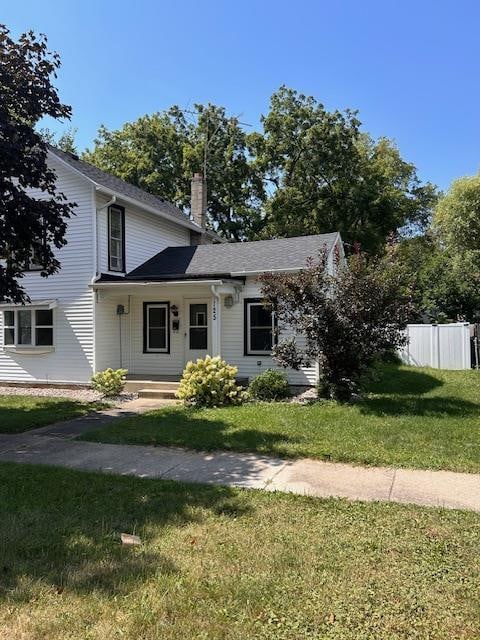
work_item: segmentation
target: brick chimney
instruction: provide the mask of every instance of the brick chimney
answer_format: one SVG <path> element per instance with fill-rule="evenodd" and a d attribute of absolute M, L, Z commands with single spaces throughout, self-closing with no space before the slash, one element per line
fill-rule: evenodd
<path fill-rule="evenodd" d="M 206 183 L 202 173 L 195 173 L 191 181 L 191 213 L 193 221 L 200 226 L 203 231 L 205 231 L 206 227 L 207 192 Z"/>

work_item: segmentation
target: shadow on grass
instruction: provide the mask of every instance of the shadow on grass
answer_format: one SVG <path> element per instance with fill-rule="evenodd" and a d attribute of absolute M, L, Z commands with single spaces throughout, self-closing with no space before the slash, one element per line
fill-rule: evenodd
<path fill-rule="evenodd" d="M 467 417 L 480 416 L 480 406 L 467 400 L 463 400 L 453 397 L 444 397 L 424 398 L 420 397 L 404 398 L 398 398 L 390 397 L 386 398 L 378 397 L 364 399 L 358 406 L 362 414 L 372 414 L 378 416 L 386 415 L 391 416 L 428 417 Z"/>
<path fill-rule="evenodd" d="M 416 396 L 425 394 L 443 385 L 443 382 L 437 378 L 421 371 L 417 371 L 412 368 L 401 368 L 397 365 L 386 365 L 379 370 L 379 379 L 368 384 L 368 391 L 380 395 L 398 395 L 405 396 L 412 395 Z"/>
<path fill-rule="evenodd" d="M 176 545 L 189 547 L 193 543 L 187 532 L 182 538 L 182 528 L 191 523 L 204 521 L 210 513 L 228 518 L 238 518 L 250 512 L 251 508 L 244 497 L 225 487 L 187 485 L 174 482 L 105 475 L 45 467 L 34 467 L 27 465 L 0 464 L 0 600 L 28 601 L 34 596 L 40 582 L 60 595 L 64 590 L 81 594 L 95 591 L 110 596 L 129 592 L 153 575 L 171 575 L 179 571 L 173 559 L 165 556 L 152 541 L 166 535 L 173 525 L 178 528 Z M 127 547 L 121 545 L 119 538 L 121 532 L 136 533 L 142 538 L 143 546 Z"/>
<path fill-rule="evenodd" d="M 159 445 L 177 447 L 186 447 L 206 451 L 224 450 L 229 451 L 251 451 L 282 455 L 288 455 L 288 445 L 298 442 L 298 439 L 284 432 L 262 431 L 249 426 L 260 416 L 241 411 L 247 407 L 239 407 L 238 413 L 229 413 L 236 408 L 230 408 L 228 414 L 232 420 L 232 424 L 221 419 L 222 409 L 208 411 L 192 408 L 178 407 L 176 408 L 166 408 L 119 422 L 102 430 L 90 432 L 81 438 L 89 441 L 112 442 L 131 444 Z M 241 428 L 239 421 L 245 422 L 245 428 Z M 277 411 L 283 411 L 280 404 Z"/>
<path fill-rule="evenodd" d="M 82 403 L 59 398 L 41 399 L 37 397 L 23 396 L 0 397 L 0 433 L 17 433 L 55 423 L 59 421 L 72 419 L 84 415 L 91 410 L 105 408 L 101 403 Z"/>

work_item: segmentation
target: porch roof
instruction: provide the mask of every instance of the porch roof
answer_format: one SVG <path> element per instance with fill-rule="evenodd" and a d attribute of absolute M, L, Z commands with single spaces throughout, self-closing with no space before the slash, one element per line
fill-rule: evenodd
<path fill-rule="evenodd" d="M 271 271 L 297 271 L 306 267 L 310 258 L 317 258 L 322 250 L 329 254 L 341 236 L 337 233 L 315 235 L 247 242 L 172 247 L 168 247 L 129 273 L 125 276 L 118 276 L 103 274 L 98 282 L 145 281 L 158 282 L 186 280 L 214 279 L 235 279 Z"/>

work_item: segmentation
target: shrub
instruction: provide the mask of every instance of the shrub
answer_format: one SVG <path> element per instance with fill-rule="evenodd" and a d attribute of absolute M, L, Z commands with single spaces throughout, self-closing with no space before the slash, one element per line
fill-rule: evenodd
<path fill-rule="evenodd" d="M 120 369 L 114 370 L 110 367 L 105 370 L 94 374 L 91 379 L 91 387 L 97 391 L 108 397 L 118 395 L 123 390 L 125 383 L 127 371 L 126 369 Z"/>
<path fill-rule="evenodd" d="M 236 383 L 237 368 L 227 364 L 220 356 L 212 357 L 207 355 L 204 359 L 198 359 L 194 362 L 189 362 L 184 370 L 176 396 L 189 404 L 200 406 L 219 406 L 229 404 L 239 404 L 245 397 L 245 392 Z"/>
<path fill-rule="evenodd" d="M 277 364 L 297 370 L 304 366 L 319 365 L 319 395 L 344 400 L 354 395 L 361 378 L 379 359 L 403 346 L 406 341 L 404 330 L 414 311 L 410 288 L 394 254 L 389 249 L 383 259 L 368 257 L 358 252 L 349 258 L 348 265 L 341 262 L 339 252 L 334 255 L 335 273 L 330 274 L 326 252 L 321 253 L 319 261 L 311 261 L 306 268 L 297 273 L 269 273 L 261 276 L 262 294 L 266 302 L 275 307 L 280 336 L 283 327 L 289 327 L 289 332 L 304 337 L 300 344 L 294 338 L 281 338 L 271 352 Z"/>
<path fill-rule="evenodd" d="M 289 384 L 286 375 L 283 371 L 272 369 L 268 369 L 257 376 L 252 380 L 249 386 L 249 392 L 252 397 L 261 400 L 280 400 L 289 396 L 290 394 Z"/>

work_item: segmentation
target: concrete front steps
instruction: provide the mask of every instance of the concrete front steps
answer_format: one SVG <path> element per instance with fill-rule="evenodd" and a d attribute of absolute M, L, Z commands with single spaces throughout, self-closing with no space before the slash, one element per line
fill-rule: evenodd
<path fill-rule="evenodd" d="M 139 398 L 166 400 L 175 400 L 175 392 L 179 386 L 179 380 L 157 380 L 147 379 L 127 378 L 125 386 L 125 391 L 133 393 L 137 393 Z M 237 384 L 245 387 L 248 386 L 248 378 L 237 378 Z"/>
<path fill-rule="evenodd" d="M 127 380 L 125 386 L 125 390 L 133 393 L 137 393 L 139 398 L 143 398 L 163 400 L 175 400 L 175 392 L 178 388 L 180 382 L 142 380 Z"/>

